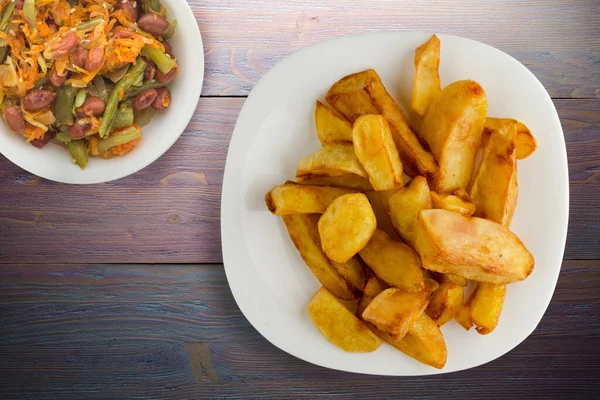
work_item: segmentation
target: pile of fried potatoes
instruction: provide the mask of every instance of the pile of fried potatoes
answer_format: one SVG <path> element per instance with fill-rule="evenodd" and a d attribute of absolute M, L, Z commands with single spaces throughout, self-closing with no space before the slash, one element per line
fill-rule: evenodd
<path fill-rule="evenodd" d="M 322 148 L 300 160 L 295 179 L 269 190 L 265 198 L 267 207 L 273 214 L 281 216 L 292 240 L 306 264 L 323 286 L 313 297 L 308 306 L 309 313 L 316 326 L 328 340 L 348 352 L 371 352 L 385 341 L 407 355 L 435 368 L 443 368 L 447 358 L 446 346 L 440 327 L 453 319 L 467 330 L 474 326 L 479 334 L 489 334 L 497 326 L 505 298 L 506 285 L 527 278 L 534 266 L 533 256 L 509 227 L 518 200 L 517 161 L 526 158 L 536 150 L 536 141 L 527 127 L 515 119 L 487 117 L 487 94 L 478 83 L 471 80 L 456 81 L 441 89 L 439 74 L 440 40 L 434 35 L 415 51 L 415 75 L 412 93 L 412 111 L 421 119 L 420 130 L 412 126 L 405 114 L 386 89 L 375 70 L 368 70 L 344 77 L 328 90 L 325 103 L 317 100 L 315 115 L 316 128 Z M 469 281 L 474 282 L 474 290 L 465 298 Z"/>

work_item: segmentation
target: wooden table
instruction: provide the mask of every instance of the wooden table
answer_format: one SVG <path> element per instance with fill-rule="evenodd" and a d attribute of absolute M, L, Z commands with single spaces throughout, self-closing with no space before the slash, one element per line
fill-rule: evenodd
<path fill-rule="evenodd" d="M 204 37 L 206 61 L 205 86 L 197 110 L 185 133 L 169 151 L 151 166 L 123 180 L 92 186 L 65 185 L 43 180 L 22 170 L 0 156 L 0 372 L 0 398 L 28 399 L 71 398 L 256 398 L 267 399 L 300 398 L 438 398 L 443 396 L 516 398 L 521 397 L 592 398 L 600 388 L 600 4 L 597 0 L 445 1 L 409 1 L 236 0 L 192 0 L 192 7 Z M 220 196 L 226 153 L 235 121 L 244 99 L 262 74 L 287 55 L 310 44 L 345 34 L 380 31 L 421 30 L 461 35 L 488 43 L 510 54 L 531 69 L 550 92 L 562 121 L 569 156 L 571 215 L 565 258 L 555 296 L 537 330 L 521 345 L 496 361 L 469 371 L 424 378 L 384 378 L 343 373 L 310 365 L 275 348 L 251 327 L 234 302 L 223 272 L 219 222 Z"/>

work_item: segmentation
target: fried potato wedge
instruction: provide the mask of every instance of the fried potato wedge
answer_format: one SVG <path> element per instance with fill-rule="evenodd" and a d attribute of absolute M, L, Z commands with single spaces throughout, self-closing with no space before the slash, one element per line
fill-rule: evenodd
<path fill-rule="evenodd" d="M 393 336 L 379 330 L 371 324 L 366 324 L 374 333 L 386 342 L 401 351 L 408 356 L 415 359 L 420 362 L 438 369 L 443 368 L 447 360 L 447 347 L 441 331 L 439 327 L 426 313 L 422 313 L 416 320 L 405 335 L 402 340 L 398 340 Z"/>
<path fill-rule="evenodd" d="M 314 174 L 316 175 L 309 174 L 297 179 L 299 184 L 303 185 L 328 186 L 346 188 L 354 189 L 358 191 L 365 192 L 372 191 L 373 189 L 368 179 L 354 174 L 347 174 L 332 176 Z"/>
<path fill-rule="evenodd" d="M 312 298 L 308 306 L 308 311 L 311 318 L 318 329 L 329 341 L 347 352 L 370 352 L 376 350 L 382 343 L 378 336 L 373 333 L 366 325 L 353 314 L 332 294 L 323 286 Z"/>
<path fill-rule="evenodd" d="M 388 122 L 406 173 L 412 176 L 418 175 L 419 171 L 423 175 L 431 175 L 438 169 L 433 155 L 423 147 L 410 126 L 408 120 L 399 106 L 389 94 L 375 71 L 371 69 L 344 77 L 332 86 L 326 96 L 326 101 L 352 123 L 359 117 L 368 114 L 382 114 Z"/>
<path fill-rule="evenodd" d="M 480 146 L 481 136 L 487 113 L 487 97 L 482 87 L 476 82 L 469 80 L 465 80 L 452 83 L 443 89 L 438 97 L 433 103 L 423 121 L 421 129 L 421 135 L 429 145 L 438 162 L 438 169 L 434 181 L 434 191 L 443 194 L 451 193 L 458 189 L 467 189 L 470 182 L 477 153 Z"/>
<path fill-rule="evenodd" d="M 466 201 L 462 198 L 453 194 L 449 195 L 439 194 L 435 192 L 431 192 L 432 208 L 437 209 L 444 209 L 449 211 L 453 211 L 465 216 L 471 216 L 475 213 L 476 209 L 476 205 L 472 202 Z"/>
<path fill-rule="evenodd" d="M 462 305 L 455 314 L 454 318 L 465 330 L 469 331 L 473 324 L 472 319 L 471 321 L 470 309 L 467 305 L 463 303 Z"/>
<path fill-rule="evenodd" d="M 336 111 L 317 100 L 316 102 L 315 117 L 315 121 L 318 137 L 322 145 L 333 143 L 345 142 L 350 143 L 352 142 L 352 124 Z"/>
<path fill-rule="evenodd" d="M 502 309 L 506 292 L 506 285 L 502 284 L 494 284 L 482 282 L 478 282 L 477 285 L 468 302 L 468 306 L 470 310 L 470 316 L 472 321 L 476 327 L 477 332 L 483 335 L 488 334 L 494 330 L 497 325 Z"/>
<path fill-rule="evenodd" d="M 525 124 L 517 120 L 517 127 L 516 152 L 518 161 L 524 159 L 530 156 L 537 148 L 537 142 L 530 130 Z M 481 149 L 485 148 L 492 133 L 501 128 L 509 119 L 487 117 L 485 123 L 481 141 Z"/>
<path fill-rule="evenodd" d="M 363 168 L 355 154 L 352 144 L 329 144 L 301 159 L 297 169 L 296 176 L 299 181 L 306 180 L 306 178 L 316 175 L 334 176 L 355 175 L 364 178 L 369 178 L 366 172 Z"/>
<path fill-rule="evenodd" d="M 387 206 L 389 197 L 396 192 L 394 191 L 370 191 L 365 193 L 369 199 L 370 202 L 377 221 L 377 227 L 387 233 L 393 240 L 401 240 L 394 229 L 390 219 L 387 214 Z"/>
<path fill-rule="evenodd" d="M 508 227 L 514 214 L 518 192 L 517 177 L 517 162 L 515 149 L 517 133 L 517 124 L 515 120 L 507 120 L 504 125 L 492 133 L 484 150 L 481 162 L 472 184 L 470 195 L 476 206 L 475 216 L 488 219 Z"/>
<path fill-rule="evenodd" d="M 275 215 L 298 214 L 306 214 L 323 213 L 332 201 L 336 198 L 342 195 L 356 192 L 355 190 L 344 188 L 324 186 L 320 186 L 302 185 L 290 182 L 273 188 L 265 195 L 265 202 L 269 210 Z"/>
<path fill-rule="evenodd" d="M 361 193 L 343 195 L 337 198 L 330 204 L 319 220 L 318 225 L 322 248 L 326 255 L 332 260 L 341 263 L 346 262 L 360 251 L 368 242 L 376 229 L 377 223 L 372 208 L 366 195 Z"/>
<path fill-rule="evenodd" d="M 380 330 L 389 334 L 397 340 L 402 340 L 412 325 L 425 309 L 430 299 L 432 291 L 427 290 L 416 292 L 409 292 L 395 288 L 391 288 L 385 290 L 376 297 L 372 301 L 362 314 L 364 320 L 373 324 Z"/>
<path fill-rule="evenodd" d="M 360 162 L 367 173 L 371 184 L 376 191 L 383 191 L 396 189 L 402 187 L 404 183 L 402 164 L 388 124 L 384 117 L 380 115 L 366 115 L 358 118 L 354 123 L 352 131 L 352 136 L 355 153 Z"/>
<path fill-rule="evenodd" d="M 466 217 L 450 211 L 437 209 L 420 211 L 417 227 L 416 251 L 420 254 L 423 267 L 430 270 L 445 273 L 452 273 L 468 279 L 493 283 L 509 283 L 523 280 L 531 273 L 534 267 L 534 258 L 517 236 L 505 227 L 492 221 L 475 217 Z"/>
<path fill-rule="evenodd" d="M 350 264 L 350 267 L 340 266 L 327 258 L 322 249 L 317 226 L 318 222 L 320 216 L 315 214 L 293 214 L 281 216 L 284 222 L 288 231 L 289 235 L 304 261 L 315 276 L 323 285 L 337 297 L 344 300 L 353 300 L 358 298 L 364 287 L 353 287 L 349 280 L 344 278 L 337 270 L 345 270 L 356 264 Z M 358 276 L 364 274 L 364 270 L 357 270 L 352 274 Z"/>
<path fill-rule="evenodd" d="M 424 279 L 419 256 L 415 251 L 400 241 L 395 241 L 391 239 L 387 233 L 380 229 L 376 229 L 373 235 L 367 244 L 359 253 L 364 262 L 368 265 L 379 278 L 388 284 L 397 288 L 407 291 L 422 291 L 424 288 Z"/>
<path fill-rule="evenodd" d="M 362 314 L 364 311 L 375 297 L 385 290 L 389 288 L 389 285 L 374 275 L 372 275 L 367 282 L 364 289 L 363 296 L 359 301 L 357 306 L 356 315 L 360 318 L 362 318 Z"/>
<path fill-rule="evenodd" d="M 454 283 L 460 286 L 465 287 L 468 285 L 468 280 L 465 278 L 457 275 L 451 274 L 449 274 L 435 273 L 435 278 L 440 284 L 449 282 L 450 283 Z"/>
<path fill-rule="evenodd" d="M 416 236 L 416 228 L 418 215 L 421 210 L 431 208 L 432 205 L 431 194 L 427 181 L 424 177 L 419 176 L 414 178 L 410 185 L 401 189 L 389 197 L 388 202 L 388 215 L 396 231 L 405 242 L 414 247 Z"/>
<path fill-rule="evenodd" d="M 429 40 L 415 50 L 414 64 L 415 68 L 415 73 L 412 92 L 412 109 L 420 118 L 424 118 L 430 106 L 437 98 L 441 91 L 439 72 L 440 56 L 440 40 L 434 33 Z"/>
<path fill-rule="evenodd" d="M 449 321 L 450 321 L 463 305 L 464 290 L 463 287 L 452 282 L 441 283 L 439 288 L 434 293 L 430 302 L 425 311 L 439 326 L 442 326 Z"/>

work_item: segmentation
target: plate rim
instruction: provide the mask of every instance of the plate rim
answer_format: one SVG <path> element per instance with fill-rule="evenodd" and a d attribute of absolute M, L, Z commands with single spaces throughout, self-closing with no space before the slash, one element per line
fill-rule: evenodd
<path fill-rule="evenodd" d="M 455 35 L 435 33 L 442 41 L 446 38 L 453 38 L 484 46 L 494 51 L 498 52 L 524 70 L 541 89 L 551 104 L 562 139 L 562 156 L 564 155 L 564 164 L 566 183 L 563 188 L 564 213 L 565 220 L 563 237 L 557 237 L 562 244 L 561 260 L 552 285 L 550 298 L 539 318 L 528 333 L 501 354 L 487 361 L 465 368 L 453 370 L 439 370 L 432 368 L 425 373 L 399 373 L 395 371 L 384 372 L 360 371 L 328 365 L 326 362 L 310 359 L 296 350 L 280 343 L 277 336 L 269 333 L 252 317 L 247 316 L 248 306 L 240 300 L 241 296 L 234 288 L 232 281 L 232 271 L 226 266 L 231 262 L 229 236 L 227 230 L 229 225 L 235 223 L 233 216 L 237 216 L 240 212 L 235 208 L 229 211 L 229 201 L 236 201 L 233 196 L 236 192 L 231 179 L 235 172 L 231 161 L 233 153 L 238 151 L 236 144 L 236 133 L 239 129 L 239 122 L 244 114 L 246 106 L 269 75 L 282 68 L 296 57 L 300 58 L 303 53 L 319 47 L 324 47 L 338 41 L 352 40 L 359 37 L 370 37 L 409 34 L 430 35 L 434 32 L 416 31 L 383 31 L 345 35 L 321 41 L 302 48 L 290 54 L 281 60 L 260 78 L 248 96 L 237 118 L 228 149 L 223 179 L 221 206 L 221 236 L 223 261 L 225 273 L 231 292 L 238 307 L 251 326 L 255 329 L 270 343 L 281 350 L 303 361 L 322 367 L 345 372 L 384 376 L 420 376 L 437 375 L 463 371 L 481 366 L 500 358 L 513 350 L 526 340 L 537 328 L 544 316 L 553 298 L 564 259 L 570 211 L 570 202 L 568 158 L 564 134 L 558 113 L 550 95 L 538 78 L 522 63 L 502 50 L 477 40 Z M 237 227 L 241 228 L 241 222 L 237 222 Z M 243 180 L 240 171 L 239 181 Z M 245 241 L 242 246 L 247 247 Z"/>

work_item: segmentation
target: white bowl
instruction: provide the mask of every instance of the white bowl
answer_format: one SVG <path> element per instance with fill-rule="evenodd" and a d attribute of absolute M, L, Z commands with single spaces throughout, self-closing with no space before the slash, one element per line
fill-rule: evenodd
<path fill-rule="evenodd" d="M 362 373 L 388 375 L 422 375 L 456 371 L 474 367 L 493 360 L 511 350 L 533 332 L 550 302 L 560 270 L 567 232 L 569 191 L 565 143 L 559 119 L 549 95 L 533 74 L 517 61 L 501 51 L 481 43 L 459 37 L 439 35 L 442 44 L 440 72 L 443 86 L 457 80 L 470 78 L 481 83 L 488 96 L 490 116 L 518 118 L 531 128 L 538 141 L 538 149 L 533 155 L 519 163 L 519 198 L 512 228 L 534 255 L 537 266 L 526 281 L 509 285 L 503 311 L 497 328 L 489 335 L 481 336 L 472 329 L 468 333 L 453 320 L 442 328 L 448 349 L 448 360 L 444 369 L 438 370 L 419 363 L 386 344 L 373 353 L 363 354 L 346 353 L 326 340 L 310 320 L 306 308 L 310 298 L 321 286 L 300 258 L 280 218 L 267 211 L 264 202 L 264 194 L 274 186 L 294 178 L 298 160 L 320 147 L 314 125 L 314 104 L 335 81 L 348 74 L 370 68 L 378 71 L 385 85 L 405 109 L 409 111 L 413 76 L 413 59 L 415 48 L 427 40 L 430 33 L 380 33 L 347 37 L 317 44 L 297 52 L 277 65 L 260 80 L 246 101 L 237 122 L 228 153 L 222 198 L 222 243 L 226 274 L 237 304 L 254 327 L 266 338 L 282 350 L 312 363 L 335 369 Z"/>
<path fill-rule="evenodd" d="M 0 152 L 8 159 L 20 167 L 40 177 L 59 182 L 78 184 L 92 184 L 110 181 L 130 175 L 149 165 L 167 151 L 175 142 L 186 128 L 196 108 L 202 87 L 204 72 L 204 53 L 201 35 L 196 21 L 191 9 L 185 0 L 163 0 L 162 4 L 167 8 L 169 19 L 177 19 L 178 25 L 175 34 L 169 41 L 178 60 L 179 74 L 169 86 L 172 96 L 172 101 L 168 110 L 157 114 L 151 123 L 143 128 L 142 140 L 130 154 L 108 160 L 97 157 L 90 157 L 88 164 L 83 171 L 71 161 L 71 157 L 66 149 L 52 142 L 42 149 L 38 149 L 26 143 L 23 137 L 12 132 L 0 117 Z"/>

